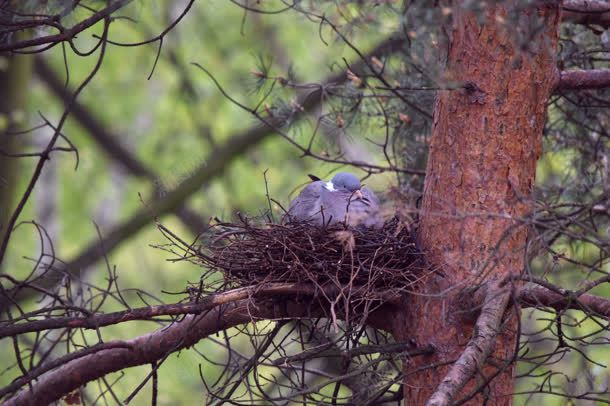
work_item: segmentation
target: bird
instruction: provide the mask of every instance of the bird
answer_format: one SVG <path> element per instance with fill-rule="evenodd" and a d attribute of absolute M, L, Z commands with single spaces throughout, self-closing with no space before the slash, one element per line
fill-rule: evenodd
<path fill-rule="evenodd" d="M 371 190 L 362 186 L 359 180 L 354 174 L 347 172 L 339 172 L 328 182 L 313 175 L 308 175 L 312 180 L 290 204 L 287 214 L 288 220 L 307 221 L 315 225 L 329 225 L 341 223 L 354 227 L 379 228 L 384 225 L 379 206 L 379 199 Z"/>

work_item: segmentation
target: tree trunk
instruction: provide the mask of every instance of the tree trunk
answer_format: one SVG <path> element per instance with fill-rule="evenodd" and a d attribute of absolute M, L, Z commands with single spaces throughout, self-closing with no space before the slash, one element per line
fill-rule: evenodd
<path fill-rule="evenodd" d="M 500 281 L 510 274 L 519 274 L 523 269 L 527 227 L 521 220 L 533 207 L 529 199 L 534 183 L 536 164 L 539 156 L 547 102 L 557 77 L 555 60 L 559 22 L 558 5 L 520 10 L 516 19 L 512 17 L 515 0 L 488 6 L 484 22 L 457 2 L 453 10 L 447 61 L 447 80 L 464 86 L 456 90 L 441 91 L 437 96 L 418 237 L 430 263 L 440 271 L 430 278 L 423 294 L 409 299 L 407 310 L 397 315 L 395 332 L 399 339 L 410 337 L 420 345 L 432 344 L 437 349 L 434 355 L 405 362 L 405 405 L 424 405 L 451 366 L 416 370 L 427 365 L 453 361 L 458 358 L 473 334 L 473 326 L 478 313 L 468 299 L 473 296 L 473 288 L 484 282 Z M 488 362 L 453 401 L 462 399 L 495 374 L 499 375 L 466 404 L 482 404 L 485 400 L 494 405 L 511 405 L 514 381 L 512 360 L 515 352 L 518 310 L 509 309 L 501 332 L 496 341 L 493 366 Z M 516 40 L 515 31 L 526 39 Z"/>

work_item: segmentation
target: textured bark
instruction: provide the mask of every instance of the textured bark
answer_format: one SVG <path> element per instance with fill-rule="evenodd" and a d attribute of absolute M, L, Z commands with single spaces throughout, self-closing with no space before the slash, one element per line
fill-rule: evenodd
<path fill-rule="evenodd" d="M 577 89 L 575 90 L 605 88 L 610 87 L 610 69 L 595 69 L 591 70 L 578 70 L 564 71 L 560 73 L 559 82 L 557 86 L 558 89 Z"/>
<path fill-rule="evenodd" d="M 569 22 L 587 25 L 594 24 L 602 26 L 604 28 L 610 27 L 610 2 L 606 0 L 564 0 L 563 5 L 563 20 Z"/>
<path fill-rule="evenodd" d="M 480 315 L 475 326 L 475 331 L 471 340 L 449 371 L 427 403 L 428 406 L 447 406 L 460 390 L 477 371 L 494 349 L 495 339 L 499 331 L 505 309 L 510 298 L 510 292 L 506 288 L 503 293 L 495 289 L 488 293 Z"/>
<path fill-rule="evenodd" d="M 513 41 L 501 21 L 509 21 L 510 1 L 489 8 L 484 22 L 463 9 L 454 8 L 447 64 L 447 78 L 465 86 L 458 90 L 442 91 L 437 97 L 418 238 L 431 263 L 442 271 L 429 281 L 424 295 L 410 299 L 408 315 L 398 314 L 394 331 L 400 340 L 411 336 L 420 345 L 432 344 L 438 350 L 435 354 L 405 363 L 405 372 L 413 377 L 405 382 L 405 403 L 415 405 L 424 405 L 448 372 L 448 366 L 412 373 L 418 368 L 430 364 L 457 360 L 473 335 L 476 312 L 468 312 L 470 293 L 464 292 L 483 281 L 491 283 L 523 269 L 527 229 L 517 219 L 527 214 L 531 207 L 528 198 L 532 190 L 544 123 L 546 103 L 557 80 L 555 60 L 559 14 L 555 6 L 527 10 L 520 14 L 518 23 L 522 29 L 534 29 L 533 24 L 544 28 L 532 37 L 525 50 Z M 491 405 L 507 405 L 511 403 L 513 388 L 512 367 L 509 366 L 494 379 L 485 395 Z M 503 330 L 496 340 L 493 356 L 499 361 L 512 359 L 514 353 L 516 316 L 504 321 Z M 452 401 L 460 400 L 497 370 L 488 366 L 477 371 L 476 379 L 471 380 Z M 480 393 L 466 404 L 482 404 L 485 399 Z"/>

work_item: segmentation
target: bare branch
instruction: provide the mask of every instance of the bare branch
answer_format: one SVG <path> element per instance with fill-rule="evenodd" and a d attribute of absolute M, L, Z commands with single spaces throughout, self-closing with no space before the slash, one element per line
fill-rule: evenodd
<path fill-rule="evenodd" d="M 71 41 L 76 35 L 94 25 L 98 22 L 110 16 L 115 12 L 130 3 L 133 0 L 118 0 L 109 5 L 105 8 L 99 11 L 70 28 L 61 27 L 60 33 L 51 35 L 19 41 L 0 44 L 0 52 L 20 50 L 42 45 L 48 45 L 53 46 L 65 41 Z M 56 21 L 56 16 L 53 16 L 48 23 L 53 26 L 58 26 Z M 38 25 L 43 26 L 42 20 Z M 55 25 L 50 23 L 55 21 Z"/>
<path fill-rule="evenodd" d="M 245 287 L 203 297 L 198 302 L 178 303 L 164 305 L 150 306 L 103 314 L 90 314 L 78 317 L 53 317 L 0 327 L 0 338 L 31 332 L 63 328 L 75 328 L 96 329 L 100 327 L 136 320 L 149 320 L 155 317 L 164 316 L 173 316 L 189 314 L 200 314 L 221 305 L 249 298 L 286 295 L 300 295 L 316 297 L 323 295 L 334 296 L 339 292 L 339 288 L 330 286 L 324 289 L 311 285 L 292 283 L 273 283 L 264 285 Z M 386 302 L 395 301 L 396 295 L 389 294 L 385 296 L 380 294 L 379 299 Z"/>
<path fill-rule="evenodd" d="M 519 292 L 518 300 L 523 307 L 548 307 L 557 310 L 574 309 L 586 311 L 588 314 L 600 316 L 610 320 L 610 298 L 603 297 L 590 294 L 583 294 L 579 296 L 570 295 L 567 291 L 565 295 L 552 291 L 541 286 L 536 286 L 523 289 Z"/>
<path fill-rule="evenodd" d="M 562 15 L 563 21 L 586 25 L 593 24 L 599 25 L 605 28 L 610 27 L 610 2 L 603 0 L 567 0 L 563 2 L 563 11 Z"/>
<path fill-rule="evenodd" d="M 40 158 L 29 181 L 26 189 L 5 227 L 6 231 L 0 243 L 0 263 L 2 263 L 5 256 L 8 244 L 13 230 L 30 196 L 55 145 L 57 141 L 61 136 L 62 129 L 69 115 L 72 104 L 81 92 L 91 81 L 97 73 L 100 68 L 106 52 L 106 45 L 105 38 L 107 37 L 110 24 L 110 20 L 107 16 L 104 20 L 103 36 L 99 43 L 100 47 L 99 55 L 95 65 L 82 83 L 77 88 L 74 92 L 67 107 L 63 113 L 57 125 L 52 127 L 54 129 L 54 133 L 44 151 L 40 154 Z M 48 125 L 51 124 L 45 119 Z M 0 298 L 1 302 L 5 298 Z"/>
<path fill-rule="evenodd" d="M 413 344 L 409 342 L 403 342 L 380 345 L 365 345 L 349 350 L 341 350 L 336 347 L 332 341 L 319 346 L 308 349 L 300 353 L 293 355 L 276 359 L 272 364 L 279 365 L 304 361 L 316 358 L 322 358 L 337 357 L 348 358 L 368 354 L 372 354 L 377 353 L 381 354 L 394 353 L 404 353 L 405 356 L 412 357 L 422 355 L 428 355 L 434 352 L 433 346 L 428 346 L 421 348 L 413 348 Z"/>
<path fill-rule="evenodd" d="M 310 303 L 298 303 L 294 301 L 283 301 L 281 306 L 275 306 L 273 301 L 253 302 L 249 300 L 243 300 L 219 306 L 201 315 L 188 315 L 181 321 L 148 334 L 125 341 L 121 341 L 121 345 L 109 341 L 106 345 L 115 345 L 122 348 L 107 349 L 75 359 L 56 369 L 46 373 L 29 389 L 24 389 L 15 396 L 4 403 L 5 406 L 26 404 L 48 404 L 57 400 L 88 382 L 102 377 L 107 374 L 138 365 L 150 364 L 164 358 L 169 354 L 194 345 L 203 338 L 220 331 L 258 319 L 278 320 L 288 318 L 292 319 L 320 317 L 324 313 L 321 308 Z"/>
<path fill-rule="evenodd" d="M 556 89 L 574 89 L 578 90 L 587 89 L 597 89 L 610 87 L 610 69 L 594 69 L 590 70 L 578 70 L 564 71 L 560 72 L 559 80 Z"/>
<path fill-rule="evenodd" d="M 39 404 L 48 404 L 56 401 L 66 394 L 93 380 L 100 378 L 109 373 L 121 370 L 129 367 L 151 363 L 163 358 L 170 353 L 195 344 L 201 339 L 215 332 L 249 321 L 250 317 L 244 310 L 247 306 L 246 302 L 215 309 L 202 316 L 188 316 L 184 320 L 165 329 L 161 329 L 125 342 L 132 349 L 124 348 L 116 348 L 102 351 L 79 358 L 43 375 L 37 383 L 33 384 L 31 390 L 24 389 L 14 397 L 6 401 L 4 405 Z M 264 308 L 267 312 L 270 308 Z M 90 367 L 95 364 L 95 368 Z"/>
<path fill-rule="evenodd" d="M 70 353 L 51 362 L 41 365 L 33 370 L 28 371 L 28 373 L 15 380 L 10 384 L 0 390 L 0 398 L 19 389 L 21 387 L 36 379 L 43 374 L 51 370 L 59 367 L 74 360 L 105 350 L 121 348 L 131 348 L 128 343 L 120 341 L 114 341 L 106 343 L 102 343 L 82 349 L 81 351 Z"/>

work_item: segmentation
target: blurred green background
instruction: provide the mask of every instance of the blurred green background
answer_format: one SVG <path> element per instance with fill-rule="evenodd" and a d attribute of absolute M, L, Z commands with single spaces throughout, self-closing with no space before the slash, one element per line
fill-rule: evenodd
<path fill-rule="evenodd" d="M 58 258 L 68 262 L 98 238 L 96 224 L 103 237 L 138 211 L 145 210 L 156 189 L 162 199 L 216 155 L 217 151 L 245 130 L 258 124 L 255 117 L 226 100 L 208 76 L 191 63 L 196 62 L 208 69 L 231 96 L 250 107 L 260 102 L 263 93 L 255 91 L 262 60 L 270 75 L 287 77 L 289 70 L 302 83 L 317 82 L 345 68 L 344 60 L 357 61 L 358 55 L 328 29 L 294 11 L 270 16 L 246 12 L 231 2 L 212 0 L 195 4 L 178 26 L 165 37 L 159 59 L 150 80 L 159 44 L 127 47 L 109 45 L 99 72 L 77 100 L 124 147 L 149 169 L 154 176 L 134 176 L 117 158 L 101 149 L 92 132 L 71 115 L 62 131 L 78 149 L 79 165 L 75 171 L 75 154 L 54 152 L 22 215 L 23 220 L 35 219 L 47 229 Z M 341 166 L 301 157 L 300 151 L 273 132 L 234 157 L 219 174 L 203 185 L 186 203 L 191 213 L 197 214 L 204 224 L 211 218 L 231 219 L 237 212 L 258 216 L 268 209 L 264 176 L 265 170 L 270 195 L 286 206 L 311 173 L 326 178 Z M 152 209 L 149 224 L 133 235 L 107 256 L 111 268 L 115 266 L 119 284 L 123 289 L 142 289 L 157 297 L 148 303 L 172 302 L 181 297 L 169 293 L 183 291 L 188 281 L 197 282 L 202 271 L 188 262 L 169 263 L 170 254 L 151 246 L 166 242 L 152 220 L 156 214 Z M 205 391 L 198 372 L 201 363 L 203 376 L 213 381 L 221 369 L 205 361 L 192 350 L 171 355 L 159 371 L 159 402 L 166 405 L 203 403 Z M 186 1 L 135 2 L 120 13 L 133 20 L 117 20 L 111 25 L 110 38 L 118 42 L 135 42 L 152 37 L 183 11 Z M 338 132 L 321 134 L 316 140 L 316 151 L 340 151 L 381 166 L 385 161 L 381 150 L 365 138 L 383 139 L 385 131 L 374 123 L 351 125 Z M 65 107 L 35 66 L 23 85 L 27 92 L 27 103 L 21 114 L 23 128 L 40 124 L 39 112 L 56 124 Z M 366 52 L 400 27 L 399 6 L 367 8 L 371 21 L 347 26 L 351 42 Z M 39 238 L 32 225 L 22 224 L 15 232 L 2 269 L 16 277 L 26 277 L 41 250 Z M 574 151 L 554 151 L 554 142 L 547 140 L 538 173 L 539 184 L 568 183 L 578 180 L 575 161 L 583 157 Z M 433 72 L 442 68 L 425 63 L 433 59 L 433 15 L 422 11 L 421 24 L 412 27 L 411 59 Z M 121 400 L 128 396 L 149 372 L 150 367 L 138 367 L 105 377 L 108 383 L 121 379 L 113 388 Z M 83 58 L 67 49 L 65 56 L 69 72 L 68 88 L 75 89 L 95 65 L 97 54 Z M 576 273 L 563 261 L 553 266 L 551 257 L 542 257 L 533 262 L 533 270 L 559 268 L 552 278 L 567 285 L 590 276 Z M 133 322 L 104 329 L 104 339 L 129 338 L 157 329 L 153 323 Z M 31 61 L 48 65 L 62 82 L 67 80 L 62 49 L 59 45 Z M 391 198 L 386 191 L 399 185 L 400 179 L 390 172 L 366 178 L 366 183 L 387 201 Z M 405 153 L 417 155 L 409 162 L 423 170 L 427 125 L 413 126 L 408 135 L 423 142 Z M 186 224 L 172 214 L 159 218 L 163 224 L 187 240 L 194 239 L 198 223 Z M 106 285 L 108 274 L 104 260 L 80 270 L 80 277 L 94 285 Z M 46 129 L 20 137 L 24 149 L 37 150 L 45 146 L 53 131 Z M 581 259 L 594 258 L 600 252 L 583 244 L 558 244 L 566 255 Z M 37 161 L 32 158 L 19 159 L 17 191 L 23 191 Z M 307 142 L 317 119 L 311 114 L 289 133 L 298 141 Z M 75 45 L 84 50 L 94 46 L 103 26 L 99 24 L 78 36 Z M 221 347 L 208 338 L 197 345 L 197 350 L 220 362 L 226 357 Z M 551 316 L 538 312 L 524 312 L 524 329 L 543 326 Z M 575 376 L 586 369 L 568 354 L 556 367 Z M 293 90 L 277 88 L 268 104 L 289 103 L 296 97 Z M 9 340 L 1 340 L 0 365 L 14 366 Z M 608 374 L 604 369 L 595 367 L 591 380 L 601 387 L 608 384 Z M 610 353 L 605 345 L 586 349 L 595 360 L 605 360 Z M 149 404 L 151 388 L 148 384 L 130 404 Z M 534 398 L 541 404 L 569 404 L 569 400 L 538 396 Z M 335 16 L 339 7 L 333 2 L 319 4 L 320 11 Z M 19 374 L 15 367 L 0 375 L 0 387 Z M 126 293 L 132 307 L 146 305 L 134 292 Z M 236 345 L 246 354 L 252 347 L 246 336 Z M 122 309 L 117 301 L 109 300 L 102 310 L 110 311 Z M 541 382 L 529 379 L 519 382 L 524 391 Z M 341 5 L 341 11 L 358 15 L 356 6 Z M 574 331 L 585 336 L 590 320 Z M 610 289 L 604 286 L 597 288 L 596 294 L 610 295 Z M 429 110 L 431 93 L 422 98 L 423 107 Z M 563 120 L 559 112 L 549 111 L 552 120 Z M 515 398 L 515 404 L 523 404 L 530 395 Z M 82 338 L 96 341 L 95 331 Z M 282 210 L 274 204 L 275 216 L 281 216 Z M 97 383 L 91 383 L 91 393 L 97 393 Z M 37 303 L 31 302 L 24 309 L 34 309 Z M 87 14 L 83 9 L 71 18 Z M 361 177 L 366 173 L 353 169 Z"/>

